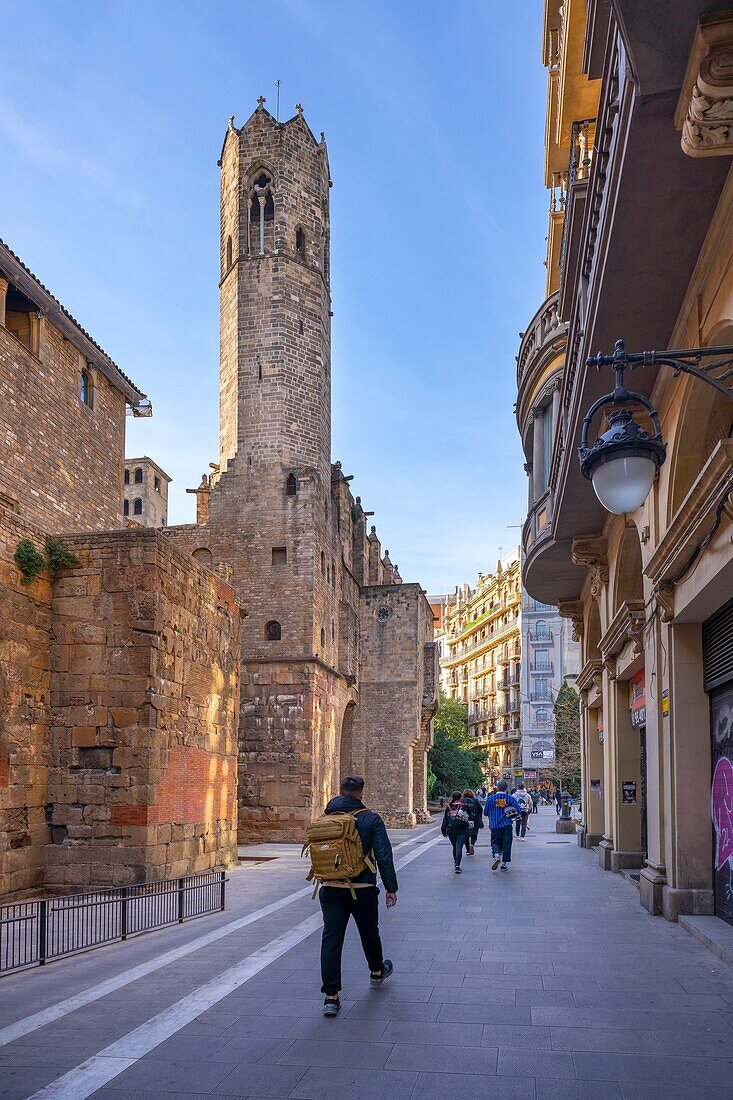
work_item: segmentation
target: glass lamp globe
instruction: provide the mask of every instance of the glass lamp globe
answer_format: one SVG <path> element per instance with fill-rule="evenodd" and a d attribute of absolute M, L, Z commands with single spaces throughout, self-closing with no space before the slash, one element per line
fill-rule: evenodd
<path fill-rule="evenodd" d="M 587 445 L 585 435 L 580 449 L 581 469 L 583 476 L 591 480 L 597 497 L 607 511 L 619 515 L 635 512 L 645 501 L 651 490 L 657 470 L 665 461 L 666 449 L 656 422 L 657 432 L 653 437 L 637 424 L 628 409 L 620 409 L 611 414 L 608 430 L 597 438 L 592 446 Z"/>
<path fill-rule="evenodd" d="M 658 464 L 653 457 L 638 454 L 626 456 L 620 452 L 597 466 L 592 473 L 592 484 L 597 497 L 606 510 L 617 515 L 635 512 L 645 501 L 651 490 Z"/>

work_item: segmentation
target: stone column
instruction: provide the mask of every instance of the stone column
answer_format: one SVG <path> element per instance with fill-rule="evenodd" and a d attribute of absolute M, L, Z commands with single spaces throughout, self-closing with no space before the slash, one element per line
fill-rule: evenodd
<path fill-rule="evenodd" d="M 1 276 L 0 277 L 0 325 L 4 326 L 6 322 L 6 302 L 8 287 L 9 285 L 8 280 Z"/>
<path fill-rule="evenodd" d="M 41 331 L 43 320 L 43 315 L 39 312 L 30 311 L 28 315 L 30 330 L 30 350 L 36 357 L 40 357 Z"/>
<path fill-rule="evenodd" d="M 608 715 L 604 713 L 605 735 L 604 746 L 604 761 L 606 765 L 607 783 L 604 836 L 599 846 L 599 861 L 604 869 L 616 872 L 626 868 L 638 868 L 642 866 L 641 839 L 639 735 L 632 725 L 628 701 L 628 681 L 618 681 L 610 675 L 607 661 L 603 680 L 609 686 L 603 697 L 608 701 Z M 636 782 L 636 804 L 624 804 L 622 800 L 622 784 L 629 781 Z"/>
<path fill-rule="evenodd" d="M 645 690 L 646 721 L 645 726 L 646 761 L 646 816 L 647 854 L 640 878 L 640 903 L 651 913 L 655 915 L 662 913 L 663 888 L 667 881 L 665 864 L 666 842 L 664 831 L 664 802 L 665 774 L 668 759 L 663 740 L 664 734 L 661 707 L 662 682 L 668 649 L 667 643 L 661 644 L 659 617 L 647 634 L 645 649 L 645 668 L 661 670 L 662 674 L 652 677 L 647 671 Z"/>
<path fill-rule="evenodd" d="M 710 701 L 703 688 L 701 628 L 699 624 L 677 624 L 663 627 L 667 637 L 670 713 L 662 719 L 664 752 L 671 764 L 665 773 L 666 788 L 664 802 L 668 812 L 665 823 L 666 883 L 662 888 L 662 912 L 667 919 L 675 921 L 680 914 L 690 913 L 708 915 L 713 914 L 712 867 L 712 829 L 710 817 L 710 770 L 706 763 L 710 758 Z"/>

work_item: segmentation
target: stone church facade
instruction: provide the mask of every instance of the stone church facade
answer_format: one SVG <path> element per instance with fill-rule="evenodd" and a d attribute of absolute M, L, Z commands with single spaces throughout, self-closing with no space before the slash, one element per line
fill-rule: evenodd
<path fill-rule="evenodd" d="M 300 113 L 286 123 L 277 123 L 261 104 L 241 131 L 229 124 L 221 159 L 221 430 L 219 462 L 196 491 L 197 523 L 160 529 L 124 526 L 123 501 L 125 413 L 150 414 L 145 396 L 9 248 L 0 241 L 0 551 L 0 897 L 46 888 L 120 885 L 235 864 L 237 839 L 295 839 L 322 807 L 345 770 L 366 775 L 368 800 L 395 826 L 426 820 L 426 756 L 437 698 L 431 609 L 419 584 L 402 584 L 339 463 L 330 461 L 329 174 L 325 143 L 316 141 Z M 73 556 L 73 564 L 52 565 L 59 547 Z M 38 573 L 25 571 L 34 554 L 42 559 Z"/>
<path fill-rule="evenodd" d="M 339 773 L 358 771 L 368 779 L 368 797 L 392 825 L 410 826 L 427 819 L 426 762 L 436 701 L 436 663 L 430 606 L 420 585 L 402 583 L 339 463 L 331 463 L 331 419 L 329 166 L 325 140 L 316 141 L 299 108 L 290 121 L 278 123 L 261 102 L 241 130 L 230 119 L 221 153 L 220 322 L 220 454 L 213 473 L 197 489 L 197 524 L 167 529 L 167 536 L 232 583 L 242 606 L 239 749 L 239 832 L 241 840 L 295 839 L 336 789 Z"/>

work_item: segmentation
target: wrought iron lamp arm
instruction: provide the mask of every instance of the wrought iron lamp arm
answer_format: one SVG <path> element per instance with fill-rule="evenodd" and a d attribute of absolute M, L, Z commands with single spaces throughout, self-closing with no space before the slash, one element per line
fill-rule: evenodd
<path fill-rule="evenodd" d="M 675 373 L 685 373 L 710 385 L 733 402 L 733 345 L 704 348 L 678 349 L 632 353 L 626 352 L 623 340 L 618 340 L 611 355 L 598 354 L 587 359 L 587 366 L 600 370 L 605 366 L 612 366 L 616 374 L 616 390 L 623 389 L 623 374 L 626 369 L 636 370 L 640 367 L 664 365 L 672 368 Z M 722 358 L 701 367 L 703 361 L 717 356 Z M 728 368 L 717 377 L 711 373 L 722 368 Z M 629 395 L 638 400 L 638 395 Z"/>

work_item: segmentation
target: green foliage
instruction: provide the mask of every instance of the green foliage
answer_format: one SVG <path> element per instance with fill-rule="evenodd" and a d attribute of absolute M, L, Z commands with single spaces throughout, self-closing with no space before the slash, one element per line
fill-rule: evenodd
<path fill-rule="evenodd" d="M 14 554 L 14 560 L 21 573 L 21 584 L 30 585 L 40 574 L 44 569 L 46 565 L 45 559 L 36 548 L 33 542 L 29 539 L 24 539 L 19 542 Z"/>
<path fill-rule="evenodd" d="M 45 542 L 46 565 L 53 581 L 60 569 L 77 564 L 78 560 L 74 555 L 67 550 L 59 543 L 52 538 L 48 537 Z"/>
<path fill-rule="evenodd" d="M 484 770 L 487 754 L 476 749 L 468 733 L 466 704 L 448 699 L 441 693 L 439 706 L 434 723 L 434 744 L 428 756 L 429 777 L 433 776 L 432 796 L 450 794 L 453 790 L 478 787 L 484 780 Z"/>
<path fill-rule="evenodd" d="M 46 569 L 53 581 L 59 570 L 77 563 L 76 557 L 68 551 L 58 542 L 49 537 L 45 540 L 45 557 L 38 550 L 32 540 L 24 539 L 19 542 L 14 555 L 14 560 L 21 573 L 21 584 L 30 585 Z"/>
<path fill-rule="evenodd" d="M 554 704 L 555 726 L 555 777 L 562 790 L 567 788 L 573 797 L 580 795 L 581 771 L 580 715 L 580 701 L 578 692 L 565 680 L 558 693 Z"/>

